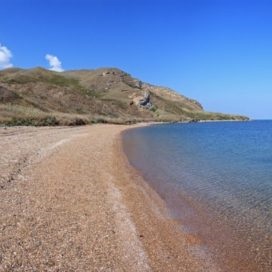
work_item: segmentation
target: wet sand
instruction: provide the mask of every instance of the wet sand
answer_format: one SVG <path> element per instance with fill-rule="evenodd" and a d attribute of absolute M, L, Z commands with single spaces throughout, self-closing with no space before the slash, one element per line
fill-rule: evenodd
<path fill-rule="evenodd" d="M 73 128 L 0 128 L 0 227 L 1 231 L 0 244 L 0 271 L 197 271 L 221 271 L 208 256 L 194 254 L 200 243 L 197 237 L 181 231 L 178 224 L 167 215 L 165 203 L 129 164 L 122 150 L 121 133 L 125 130 L 136 126 L 101 125 Z"/>

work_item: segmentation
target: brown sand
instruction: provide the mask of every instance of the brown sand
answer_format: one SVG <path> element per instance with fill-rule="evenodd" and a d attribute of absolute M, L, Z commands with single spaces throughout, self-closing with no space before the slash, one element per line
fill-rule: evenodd
<path fill-rule="evenodd" d="M 159 197 L 130 166 L 123 154 L 120 135 L 129 126 L 107 125 L 97 125 L 88 127 L 72 128 L 0 128 L 0 271 L 195 271 L 220 271 L 205 255 L 203 259 L 194 253 L 200 242 L 197 238 L 180 231 L 177 224 L 167 217 L 167 213 L 164 203 Z"/>

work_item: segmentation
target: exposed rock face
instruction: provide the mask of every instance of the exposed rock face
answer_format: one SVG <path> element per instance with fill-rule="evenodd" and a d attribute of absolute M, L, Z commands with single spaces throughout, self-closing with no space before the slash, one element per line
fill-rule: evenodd
<path fill-rule="evenodd" d="M 155 86 L 150 84 L 144 83 L 142 87 L 142 89 L 148 92 L 152 93 L 157 96 L 159 96 L 170 101 L 174 102 L 178 102 L 182 103 L 183 107 L 186 108 L 191 109 L 189 110 L 203 111 L 203 108 L 201 104 L 197 101 L 186 97 L 187 96 L 182 95 L 171 89 L 166 87 Z"/>
<path fill-rule="evenodd" d="M 152 104 L 151 105 L 150 94 L 149 92 L 145 92 L 144 97 L 139 101 L 139 105 L 146 108 L 151 108 Z"/>
<path fill-rule="evenodd" d="M 146 90 L 142 96 L 137 96 L 133 99 L 133 103 L 138 107 L 146 109 L 150 109 L 152 106 L 150 93 L 147 91 Z"/>

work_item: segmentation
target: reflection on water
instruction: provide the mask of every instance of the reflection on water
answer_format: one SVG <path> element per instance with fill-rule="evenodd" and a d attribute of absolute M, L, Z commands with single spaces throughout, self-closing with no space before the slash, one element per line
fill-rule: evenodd
<path fill-rule="evenodd" d="M 272 261 L 272 121 L 255 121 L 251 122 L 230 122 L 159 125 L 131 130 L 124 134 L 124 144 L 125 150 L 132 165 L 141 171 L 146 179 L 167 202 L 172 216 L 181 221 L 182 225 L 191 231 L 201 236 L 203 243 L 218 259 L 223 265 L 226 271 L 271 271 Z"/>

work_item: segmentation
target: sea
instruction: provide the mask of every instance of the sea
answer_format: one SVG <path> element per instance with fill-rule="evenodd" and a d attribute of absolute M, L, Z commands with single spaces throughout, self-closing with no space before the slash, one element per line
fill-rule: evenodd
<path fill-rule="evenodd" d="M 192 253 L 209 256 L 221 267 L 222 271 L 238 272 L 242 271 L 249 272 L 272 272 L 272 121 L 258 121 L 213 122 L 161 124 L 131 129 L 123 133 L 123 142 L 124 150 L 131 165 L 139 171 L 146 181 L 160 196 L 166 203 L 169 216 L 179 222 L 180 231 L 196 235 L 201 241 L 200 245 L 191 248 Z"/>

